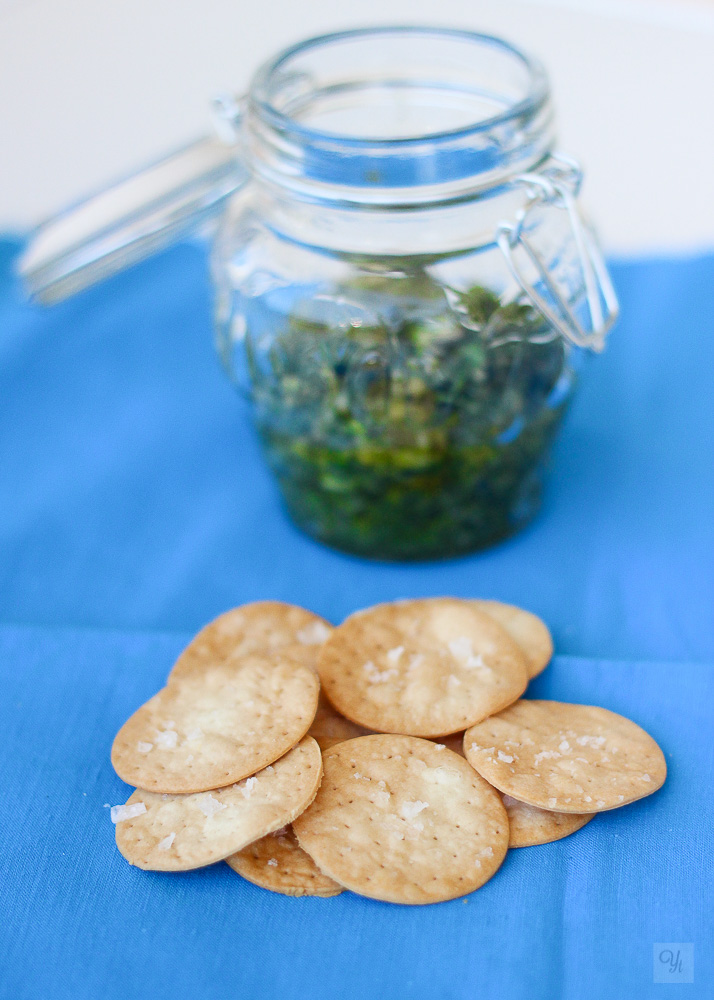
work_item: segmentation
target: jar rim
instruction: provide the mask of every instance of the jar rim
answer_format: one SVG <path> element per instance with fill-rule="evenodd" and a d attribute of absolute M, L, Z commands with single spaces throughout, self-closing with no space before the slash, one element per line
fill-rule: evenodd
<path fill-rule="evenodd" d="M 513 120 L 536 115 L 550 99 L 550 90 L 547 75 L 541 61 L 500 37 L 467 29 L 419 25 L 394 25 L 351 28 L 311 37 L 287 47 L 263 64 L 255 73 L 249 89 L 249 101 L 268 125 L 304 143 L 337 143 L 355 150 L 373 148 L 397 152 L 424 143 L 447 143 L 486 133 Z M 455 128 L 443 129 L 405 136 L 352 136 L 343 132 L 326 130 L 307 125 L 276 107 L 269 95 L 269 83 L 291 59 L 313 50 L 344 41 L 382 37 L 425 37 L 430 35 L 437 39 L 470 42 L 502 51 L 525 69 L 527 74 L 527 86 L 525 95 L 498 113 Z"/>

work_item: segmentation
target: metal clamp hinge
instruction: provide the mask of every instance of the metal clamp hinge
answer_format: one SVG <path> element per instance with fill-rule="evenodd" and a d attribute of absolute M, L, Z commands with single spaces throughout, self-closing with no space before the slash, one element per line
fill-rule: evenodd
<path fill-rule="evenodd" d="M 592 233 L 581 217 L 576 200 L 582 178 L 578 164 L 563 156 L 553 157 L 543 173 L 523 174 L 514 180 L 528 188 L 528 201 L 513 223 L 502 223 L 497 229 L 497 241 L 511 273 L 532 303 L 561 335 L 576 346 L 601 352 L 608 332 L 618 317 L 619 305 L 603 256 Z M 545 261 L 526 232 L 526 218 L 536 204 L 552 205 L 566 210 L 581 269 L 589 317 L 588 327 L 583 326 L 571 304 L 556 283 Z M 526 259 L 533 266 L 538 277 L 535 282 L 529 280 L 515 253 L 521 247 Z"/>

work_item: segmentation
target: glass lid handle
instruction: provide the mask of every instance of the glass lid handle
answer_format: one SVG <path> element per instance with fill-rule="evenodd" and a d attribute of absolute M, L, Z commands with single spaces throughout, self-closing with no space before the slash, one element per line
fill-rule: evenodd
<path fill-rule="evenodd" d="M 543 171 L 520 175 L 514 182 L 527 187 L 527 203 L 516 216 L 515 222 L 502 222 L 497 231 L 497 242 L 513 276 L 534 306 L 565 339 L 578 346 L 599 352 L 604 348 L 606 337 L 618 316 L 619 304 L 602 254 L 594 234 L 582 217 L 576 202 L 582 180 L 582 172 L 576 161 L 562 155 L 553 155 Z M 549 205 L 565 211 L 581 271 L 587 309 L 587 322 L 583 323 L 553 274 L 544 256 L 537 248 L 529 230 L 528 222 L 535 207 Z"/>
<path fill-rule="evenodd" d="M 245 183 L 247 175 L 237 156 L 235 146 L 242 116 L 241 101 L 228 97 L 214 99 L 212 106 L 214 133 L 192 142 L 120 182 L 49 219 L 35 230 L 19 260 L 18 269 L 30 297 L 43 304 L 58 302 L 140 261 L 184 236 L 204 229 L 217 219 L 227 199 Z"/>

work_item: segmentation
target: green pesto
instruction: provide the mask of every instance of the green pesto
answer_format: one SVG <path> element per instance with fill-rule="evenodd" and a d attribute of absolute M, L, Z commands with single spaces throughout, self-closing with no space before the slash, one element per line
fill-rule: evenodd
<path fill-rule="evenodd" d="M 335 547 L 372 558 L 407 560 L 449 557 L 489 545 L 513 533 L 533 516 L 538 506 L 543 465 L 573 388 L 566 347 L 527 303 L 502 304 L 496 294 L 478 285 L 463 292 L 443 288 L 421 269 L 411 273 L 365 274 L 338 291 L 376 320 L 354 325 L 315 319 L 308 302 L 298 304 L 273 333 L 269 349 L 260 358 L 249 332 L 246 343 L 257 425 L 292 518 L 309 534 Z M 549 397 L 558 382 L 566 387 L 554 403 Z"/>

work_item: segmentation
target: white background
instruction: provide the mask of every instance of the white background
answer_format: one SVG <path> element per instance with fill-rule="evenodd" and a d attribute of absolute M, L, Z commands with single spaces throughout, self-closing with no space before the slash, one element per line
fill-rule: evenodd
<path fill-rule="evenodd" d="M 257 64 L 281 47 L 308 35 L 347 26 L 374 23 L 420 23 L 462 26 L 501 34 L 541 57 L 550 71 L 560 122 L 561 148 L 578 156 L 586 167 L 585 199 L 609 250 L 621 253 L 692 250 L 714 246 L 714 0 L 369 0 L 29 0 L 0 0 L 0 230 L 21 229 L 207 129 L 206 101 L 213 93 L 243 90 Z"/>

